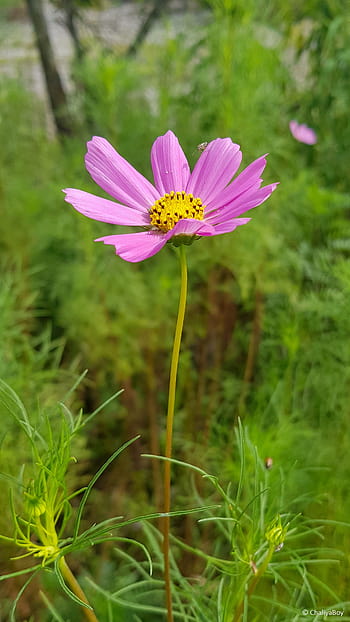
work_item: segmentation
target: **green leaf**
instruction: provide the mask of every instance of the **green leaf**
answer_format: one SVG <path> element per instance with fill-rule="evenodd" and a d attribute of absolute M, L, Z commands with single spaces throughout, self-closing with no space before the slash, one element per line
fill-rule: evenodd
<path fill-rule="evenodd" d="M 92 610 L 92 607 L 83 601 L 74 594 L 66 584 L 64 580 L 63 576 L 59 567 L 59 562 L 62 556 L 60 556 L 55 560 L 54 567 L 54 571 L 62 590 L 66 593 L 68 597 L 79 605 L 85 608 Z"/>
<path fill-rule="evenodd" d="M 78 536 L 82 515 L 85 505 L 93 487 L 96 482 L 108 467 L 125 449 L 139 438 L 141 437 L 138 435 L 126 442 L 109 457 L 107 461 L 103 464 L 91 480 L 86 489 L 77 511 L 77 515 L 73 530 L 73 539 L 76 539 Z"/>

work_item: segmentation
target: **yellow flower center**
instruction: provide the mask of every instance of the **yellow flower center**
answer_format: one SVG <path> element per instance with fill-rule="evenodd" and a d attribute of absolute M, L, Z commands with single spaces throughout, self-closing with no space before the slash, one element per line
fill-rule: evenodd
<path fill-rule="evenodd" d="M 179 220 L 184 219 L 192 219 L 203 220 L 204 216 L 204 207 L 200 198 L 195 198 L 192 194 L 188 194 L 184 192 L 177 192 L 171 191 L 156 201 L 149 211 L 151 224 L 154 227 L 166 233 L 172 229 Z"/>

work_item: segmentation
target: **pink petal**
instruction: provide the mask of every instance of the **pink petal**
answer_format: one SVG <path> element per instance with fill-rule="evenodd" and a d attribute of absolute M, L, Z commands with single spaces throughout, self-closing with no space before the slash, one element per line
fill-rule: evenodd
<path fill-rule="evenodd" d="M 239 145 L 233 143 L 230 138 L 218 138 L 208 144 L 206 148 L 202 153 L 195 166 L 189 181 L 186 191 L 193 194 L 196 197 L 200 197 L 204 205 L 214 199 L 219 192 L 228 184 L 237 170 L 240 164 L 242 156 Z"/>
<path fill-rule="evenodd" d="M 263 187 L 251 193 L 248 188 L 246 192 L 235 199 L 230 203 L 224 207 L 219 209 L 214 213 L 205 219 L 206 221 L 213 225 L 225 222 L 235 217 L 240 215 L 264 202 L 272 193 L 278 185 L 278 183 L 274 183 Z"/>
<path fill-rule="evenodd" d="M 167 240 L 166 235 L 151 231 L 142 232 L 127 234 L 111 235 L 96 239 L 95 241 L 102 241 L 106 244 L 114 245 L 116 250 L 116 254 L 125 260 L 131 262 L 139 262 L 152 256 L 162 249 Z"/>
<path fill-rule="evenodd" d="M 166 235 L 167 240 L 176 235 L 190 235 L 188 236 L 196 235 L 207 236 L 214 235 L 215 231 L 213 226 L 203 221 L 196 219 L 189 219 L 185 218 L 178 221 L 172 229 Z"/>
<path fill-rule="evenodd" d="M 172 131 L 168 131 L 165 135 L 158 137 L 153 144 L 151 152 L 151 161 L 155 184 L 161 196 L 172 191 L 177 192 L 185 191 L 190 174 L 189 166 L 186 158 L 177 138 Z"/>
<path fill-rule="evenodd" d="M 247 188 L 247 189 L 230 200 L 222 205 L 221 206 L 219 202 L 219 207 L 210 211 L 205 210 L 205 220 L 208 222 L 216 222 L 220 220 L 222 215 L 227 208 L 231 208 L 233 206 L 239 205 L 249 200 L 253 194 L 255 194 L 260 188 L 262 180 L 258 179 L 256 183 L 251 187 Z M 220 193 L 220 199 L 223 195 L 223 193 Z"/>
<path fill-rule="evenodd" d="M 299 124 L 297 121 L 293 120 L 289 123 L 290 130 L 294 138 L 300 142 L 310 145 L 313 145 L 317 143 L 317 136 L 314 130 L 304 124 Z"/>
<path fill-rule="evenodd" d="M 226 205 L 248 190 L 253 189 L 258 189 L 262 181 L 260 177 L 266 165 L 266 156 L 261 156 L 249 165 L 223 190 L 215 197 L 215 201 L 209 202 L 205 211 L 206 216 L 211 211 Z"/>
<path fill-rule="evenodd" d="M 88 149 L 85 159 L 86 167 L 94 181 L 104 190 L 119 202 L 142 212 L 144 212 L 159 198 L 159 194 L 150 182 L 142 175 L 126 160 L 116 151 L 108 141 L 101 137 L 94 136 L 91 141 L 87 142 Z"/>
<path fill-rule="evenodd" d="M 231 220 L 230 220 L 220 224 L 214 226 L 215 231 L 215 235 L 221 234 L 234 231 L 237 227 L 248 223 L 251 219 L 252 218 L 239 218 Z"/>
<path fill-rule="evenodd" d="M 221 197 L 225 198 L 225 194 L 224 196 L 223 193 L 220 193 L 220 201 L 218 198 L 219 208 L 209 210 L 205 210 L 205 221 L 210 222 L 217 221 L 219 216 L 230 206 L 240 204 L 244 202 L 252 196 L 256 192 L 260 189 L 262 181 L 261 179 L 258 179 L 255 184 L 236 196 L 229 201 L 227 201 L 223 204 L 221 204 Z"/>
<path fill-rule="evenodd" d="M 104 222 L 118 225 L 137 226 L 142 226 L 149 225 L 150 221 L 148 214 L 114 202 L 77 189 L 68 188 L 63 191 L 66 193 L 65 200 L 70 204 L 79 212 L 92 219 Z"/>

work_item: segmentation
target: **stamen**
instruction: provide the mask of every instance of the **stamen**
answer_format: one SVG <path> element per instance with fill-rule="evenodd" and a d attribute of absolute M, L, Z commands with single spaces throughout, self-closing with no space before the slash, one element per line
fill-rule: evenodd
<path fill-rule="evenodd" d="M 177 192 L 171 191 L 156 201 L 149 211 L 151 225 L 165 233 L 171 230 L 180 219 L 194 219 L 203 220 L 204 216 L 204 207 L 200 198 L 195 198 L 192 194 L 188 194 L 184 192 Z"/>

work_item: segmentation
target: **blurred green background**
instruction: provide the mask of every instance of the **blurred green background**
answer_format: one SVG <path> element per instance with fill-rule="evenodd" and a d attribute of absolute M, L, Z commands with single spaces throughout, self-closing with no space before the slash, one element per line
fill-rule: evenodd
<path fill-rule="evenodd" d="M 123 395 L 104 409 L 76 448 L 83 481 L 123 442 L 140 432 L 141 440 L 114 465 L 96 490 L 91 515 L 100 520 L 113 515 L 136 514 L 159 503 L 160 467 L 140 458 L 141 451 L 162 453 L 169 363 L 178 298 L 179 270 L 176 255 L 169 246 L 147 261 L 133 265 L 115 257 L 113 249 L 92 241 L 117 228 L 86 219 L 64 202 L 61 187 L 75 187 L 103 195 L 84 169 L 85 142 L 94 134 L 104 136 L 138 169 L 151 179 L 149 152 L 154 138 L 171 128 L 177 134 L 192 167 L 198 159 L 197 144 L 227 135 L 242 146 L 244 166 L 268 151 L 264 183 L 281 182 L 269 200 L 253 212 L 252 222 L 233 233 L 198 241 L 188 251 L 190 288 L 179 376 L 174 454 L 235 483 L 239 469 L 234 430 L 240 417 L 261 457 L 271 456 L 276 477 L 283 472 L 284 497 L 273 500 L 277 509 L 300 512 L 314 519 L 346 521 L 350 512 L 349 485 L 350 293 L 349 96 L 350 54 L 350 6 L 340 0 L 216 0 L 168 3 L 153 17 L 147 37 L 131 48 L 139 27 L 149 16 L 153 3 L 57 2 L 49 7 L 69 41 L 67 5 L 73 10 L 80 41 L 58 69 L 63 76 L 69 131 L 57 133 L 48 105 L 28 84 L 29 65 L 35 57 L 35 42 L 26 45 L 27 61 L 11 65 L 12 51 L 20 48 L 20 27 L 32 28 L 23 2 L 2 0 L 0 39 L 0 216 L 0 376 L 19 394 L 29 412 L 53 408 L 85 368 L 90 371 L 74 393 L 72 406 L 90 412 L 117 390 L 124 387 Z M 97 18 L 112 9 L 130 7 L 137 19 L 133 37 L 113 41 L 87 26 L 89 11 Z M 1 470 L 15 475 L 28 458 L 27 449 L 12 421 L 4 413 L 1 424 Z M 348 565 L 323 567 L 323 579 L 345 599 L 349 590 Z M 313 147 L 296 142 L 288 131 L 291 118 L 315 128 L 319 142 Z M 350 547 L 348 528 L 331 526 L 325 532 L 328 545 L 347 552 Z M 8 487 L 0 486 L 1 533 L 8 533 Z M 30 592 L 19 607 L 19 619 L 29 619 L 28 603 L 41 608 Z M 105 551 L 90 560 L 91 568 L 106 568 Z M 17 583 L 1 587 L 4 603 L 19 588 Z M 173 492 L 191 504 L 183 489 L 184 480 L 176 480 Z M 13 562 L 6 562 L 1 569 L 9 573 Z"/>

